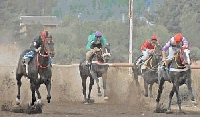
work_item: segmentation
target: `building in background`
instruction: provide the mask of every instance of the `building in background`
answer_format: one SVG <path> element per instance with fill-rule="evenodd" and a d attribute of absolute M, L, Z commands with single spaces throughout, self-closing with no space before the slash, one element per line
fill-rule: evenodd
<path fill-rule="evenodd" d="M 32 25 L 35 25 L 39 24 L 43 26 L 44 30 L 48 30 L 49 31 L 54 28 L 58 27 L 60 25 L 60 21 L 58 20 L 56 16 L 20 16 L 20 34 L 22 34 L 26 35 L 28 30 L 28 27 Z"/>

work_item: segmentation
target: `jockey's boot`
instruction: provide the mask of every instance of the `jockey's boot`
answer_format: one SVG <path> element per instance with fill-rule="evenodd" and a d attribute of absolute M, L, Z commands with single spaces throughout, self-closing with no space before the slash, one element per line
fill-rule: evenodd
<path fill-rule="evenodd" d="M 85 62 L 86 66 L 88 63 L 87 59 Z"/>
<path fill-rule="evenodd" d="M 25 70 L 27 76 L 28 74 L 28 64 L 25 63 L 25 65 L 26 69 Z"/>
<path fill-rule="evenodd" d="M 92 58 L 91 58 L 93 54 L 91 51 L 88 51 L 86 54 L 86 66 L 90 65 L 92 60 Z"/>
<path fill-rule="evenodd" d="M 86 66 L 90 65 L 89 61 L 86 60 L 85 62 Z"/>
<path fill-rule="evenodd" d="M 30 58 L 22 58 L 25 60 L 22 60 L 26 62 L 24 62 L 25 70 L 26 75 L 28 75 L 28 64 L 30 60 Z"/>
<path fill-rule="evenodd" d="M 137 66 L 144 61 L 140 58 L 136 61 L 136 66 Z"/>
<path fill-rule="evenodd" d="M 169 71 L 169 65 L 171 61 L 172 60 L 166 60 L 164 66 L 165 64 L 165 70 Z"/>

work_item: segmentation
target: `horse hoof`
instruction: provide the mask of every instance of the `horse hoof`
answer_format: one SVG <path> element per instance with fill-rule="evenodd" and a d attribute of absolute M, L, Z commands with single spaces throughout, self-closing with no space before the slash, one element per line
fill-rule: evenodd
<path fill-rule="evenodd" d="M 28 102 L 28 107 L 30 107 L 34 106 L 34 104 L 33 106 L 31 102 Z"/>
<path fill-rule="evenodd" d="M 165 113 L 168 114 L 172 114 L 173 112 L 172 111 L 168 109 Z"/>
<path fill-rule="evenodd" d="M 20 105 L 20 102 L 16 102 L 16 105 Z"/>
<path fill-rule="evenodd" d="M 178 114 L 185 115 L 186 113 L 182 111 L 179 111 Z"/>
<path fill-rule="evenodd" d="M 87 101 L 83 103 L 86 105 L 93 104 L 94 102 L 94 100 L 93 99 L 89 99 L 91 100 L 87 100 Z"/>
<path fill-rule="evenodd" d="M 86 105 L 90 104 L 88 102 L 84 102 L 85 106 Z"/>
<path fill-rule="evenodd" d="M 197 103 L 196 101 L 192 101 L 192 103 L 191 101 L 192 107 L 196 107 Z"/>
<path fill-rule="evenodd" d="M 37 104 L 41 104 L 42 103 L 41 99 L 38 99 L 37 102 Z"/>
<path fill-rule="evenodd" d="M 165 105 L 157 103 L 156 108 L 157 109 L 153 112 L 160 113 L 165 113 L 167 110 L 165 106 Z"/>
<path fill-rule="evenodd" d="M 20 99 L 16 98 L 16 105 L 20 105 Z"/>
<path fill-rule="evenodd" d="M 49 100 L 46 102 L 50 103 L 50 100 Z"/>
<path fill-rule="evenodd" d="M 98 96 L 101 97 L 102 95 L 102 93 L 98 93 Z"/>
<path fill-rule="evenodd" d="M 104 100 L 108 100 L 109 99 L 106 95 L 106 97 L 104 97 Z"/>
<path fill-rule="evenodd" d="M 82 103 L 85 103 L 83 104 L 87 103 L 87 100 L 83 100 Z"/>
<path fill-rule="evenodd" d="M 50 103 L 51 97 L 47 97 L 47 102 Z"/>
<path fill-rule="evenodd" d="M 89 99 L 88 102 L 89 103 L 91 104 L 94 103 L 94 99 Z"/>

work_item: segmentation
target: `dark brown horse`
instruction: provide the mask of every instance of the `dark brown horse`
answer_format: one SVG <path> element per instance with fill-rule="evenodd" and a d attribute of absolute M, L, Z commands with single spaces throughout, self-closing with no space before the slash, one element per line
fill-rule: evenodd
<path fill-rule="evenodd" d="M 176 54 L 174 58 L 170 64 L 169 70 L 166 71 L 166 70 L 163 65 L 163 62 L 160 63 L 158 67 L 158 86 L 159 86 L 157 98 L 156 100 L 157 104 L 156 111 L 158 112 L 163 110 L 160 110 L 160 103 L 159 105 L 161 95 L 163 90 L 163 86 L 165 82 L 166 81 L 167 81 L 173 84 L 171 91 L 169 95 L 169 102 L 167 110 L 167 112 L 171 112 L 171 104 L 172 98 L 174 94 L 175 93 L 176 93 L 177 101 L 179 108 L 179 112 L 182 112 L 181 105 L 181 99 L 180 95 L 179 88 L 181 85 L 186 84 L 188 88 L 189 93 L 191 97 L 191 101 L 192 100 L 194 104 L 195 102 L 195 98 L 193 94 L 192 87 L 191 71 L 190 64 L 191 64 L 190 57 L 190 51 L 187 49 L 183 50 L 185 51 L 180 51 Z"/>
<path fill-rule="evenodd" d="M 20 88 L 22 84 L 21 80 L 22 76 L 28 77 L 28 78 L 30 81 L 30 86 L 32 93 L 32 98 L 31 105 L 34 105 L 35 101 L 36 103 L 36 98 L 35 93 L 37 93 L 38 97 L 38 103 L 41 103 L 41 96 L 39 90 L 40 85 L 43 83 L 45 84 L 48 92 L 47 99 L 50 104 L 51 94 L 50 95 L 51 87 L 51 75 L 52 77 L 51 65 L 49 61 L 51 56 L 52 57 L 53 57 L 55 53 L 54 52 L 54 44 L 52 38 L 44 38 L 46 39 L 42 40 L 42 45 L 41 50 L 37 53 L 35 53 L 34 57 L 30 59 L 28 67 L 28 74 L 26 74 L 26 69 L 23 63 L 22 64 L 22 59 L 23 57 L 26 53 L 31 51 L 32 50 L 28 49 L 22 52 L 22 53 L 20 56 L 18 64 L 16 71 L 16 77 L 18 88 L 18 92 L 16 100 L 16 104 L 19 105 L 20 103 Z M 38 73 L 40 76 L 40 78 L 38 78 Z"/>
<path fill-rule="evenodd" d="M 150 97 L 153 97 L 152 91 L 152 87 L 155 82 L 156 84 L 158 80 L 157 79 L 158 73 L 157 75 L 157 70 L 158 64 L 161 60 L 161 56 L 162 48 L 158 43 L 155 48 L 155 50 L 145 62 L 146 63 L 139 64 L 141 65 L 136 66 L 135 62 L 133 67 L 132 68 L 133 72 L 133 76 L 136 82 L 136 84 L 140 91 L 140 85 L 138 81 L 138 76 L 142 76 L 144 80 L 144 96 L 148 97 L 148 87 L 149 85 Z"/>
<path fill-rule="evenodd" d="M 94 59 L 93 63 L 89 66 L 85 64 L 85 58 L 84 60 L 80 62 L 79 67 L 80 74 L 82 81 L 83 92 L 84 98 L 84 102 L 89 103 L 91 102 L 91 98 L 90 96 L 92 88 L 92 87 L 94 84 L 94 80 L 95 80 L 97 84 L 98 96 L 102 96 L 99 84 L 99 77 L 102 77 L 103 81 L 104 97 L 104 99 L 108 99 L 107 94 L 106 87 L 107 71 L 109 66 L 106 64 L 110 58 L 110 51 L 109 46 L 105 46 L 107 47 L 103 47 L 100 52 L 98 52 L 94 55 Z M 90 77 L 89 91 L 88 96 L 87 98 L 86 93 L 86 83 L 87 77 Z"/>

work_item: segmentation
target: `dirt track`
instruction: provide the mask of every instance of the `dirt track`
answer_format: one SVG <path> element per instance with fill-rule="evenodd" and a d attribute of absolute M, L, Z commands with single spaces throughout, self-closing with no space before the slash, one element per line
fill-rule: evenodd
<path fill-rule="evenodd" d="M 0 116 L 12 116 L 14 117 L 19 116 L 23 117 L 28 116 L 33 116 L 37 117 L 42 116 L 47 117 L 55 117 L 62 116 L 60 117 L 73 116 L 86 116 L 84 117 L 93 116 L 116 116 L 129 117 L 138 116 L 159 117 L 172 116 L 181 117 L 184 115 L 178 115 L 175 113 L 170 115 L 163 113 L 154 113 L 155 99 L 151 99 L 138 96 L 136 92 L 136 88 L 132 79 L 127 73 L 127 69 L 121 68 L 110 68 L 108 76 L 108 86 L 109 96 L 110 100 L 107 102 L 103 101 L 103 98 L 97 96 L 96 83 L 94 86 L 92 92 L 92 98 L 95 99 L 95 103 L 90 105 L 86 105 L 82 103 L 83 96 L 82 95 L 81 78 L 80 80 L 79 72 L 77 67 L 58 67 L 54 66 L 53 70 L 52 85 L 52 102 L 49 104 L 46 103 L 46 91 L 44 85 L 42 85 L 40 90 L 42 95 L 42 101 L 44 102 L 43 113 L 41 114 L 29 115 L 22 113 L 14 113 L 6 111 L 0 111 Z M 15 78 L 15 70 L 19 55 L 15 53 L 17 49 L 15 47 L 15 52 L 13 52 L 13 47 L 9 46 L 3 46 L 0 50 L 1 57 L 0 68 L 0 102 L 1 106 L 4 102 L 10 101 L 14 102 L 16 97 L 17 89 Z M 29 83 L 27 79 L 23 78 L 22 82 L 21 95 L 21 99 L 23 104 L 27 103 L 31 100 L 30 95 Z M 200 111 L 199 107 L 183 107 L 186 113 L 186 117 L 194 116 L 198 117 L 200 115 Z M 165 89 L 164 93 L 167 97 L 167 99 L 164 95 L 162 99 L 165 104 L 168 100 L 168 96 L 169 92 Z M 176 105 L 172 107 L 176 109 L 178 108 Z M 155 88 L 158 85 L 154 85 Z M 156 94 L 156 91 L 153 92 Z M 197 89 L 193 89 L 196 91 Z"/>

